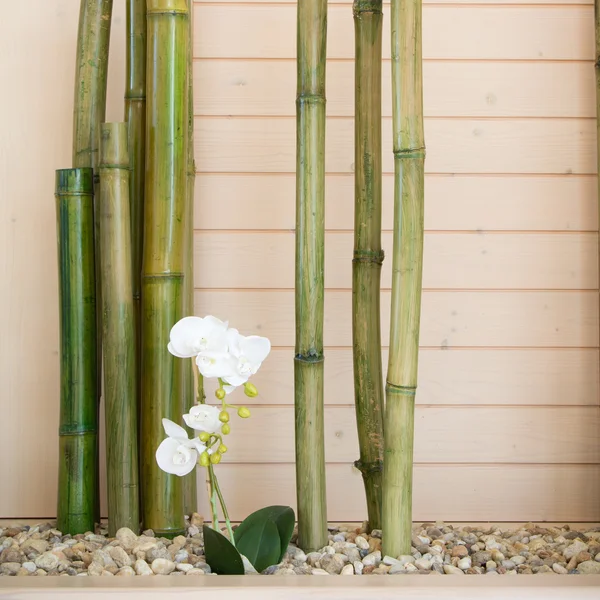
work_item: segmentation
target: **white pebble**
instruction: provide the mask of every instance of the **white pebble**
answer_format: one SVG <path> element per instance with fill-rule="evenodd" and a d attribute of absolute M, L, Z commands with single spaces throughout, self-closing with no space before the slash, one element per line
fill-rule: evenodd
<path fill-rule="evenodd" d="M 355 540 L 355 543 L 358 548 L 364 550 L 368 550 L 369 548 L 369 544 L 367 540 L 363 537 L 361 536 L 357 536 Z"/>
<path fill-rule="evenodd" d="M 466 570 L 472 567 L 471 559 L 468 555 L 459 560 L 457 564 L 457 567 L 462 570 Z"/>
<path fill-rule="evenodd" d="M 34 562 L 29 561 L 22 563 L 22 567 L 24 568 L 31 573 L 35 572 L 37 569 L 37 568 Z"/>
<path fill-rule="evenodd" d="M 563 566 L 558 563 L 554 563 L 552 566 L 553 571 L 558 574 L 568 574 L 568 570 Z"/>
<path fill-rule="evenodd" d="M 145 560 L 139 558 L 134 565 L 134 569 L 137 575 L 144 576 L 148 576 L 154 574 L 152 570 Z"/>
<path fill-rule="evenodd" d="M 364 566 L 362 562 L 360 561 L 354 561 L 353 566 L 354 566 L 354 570 L 357 575 L 361 575 L 363 571 Z"/>
<path fill-rule="evenodd" d="M 450 565 L 444 565 L 444 571 L 446 574 L 453 575 L 464 575 L 464 573 L 460 568 Z"/>
<path fill-rule="evenodd" d="M 526 561 L 525 557 L 524 557 L 520 555 L 515 555 L 517 556 L 510 557 L 510 560 L 517 565 L 520 565 L 525 563 Z"/>
<path fill-rule="evenodd" d="M 323 569 L 318 568 L 314 568 L 312 571 L 312 574 L 315 575 L 329 575 L 329 573 Z"/>
<path fill-rule="evenodd" d="M 415 572 L 419 570 L 418 567 L 411 563 L 407 563 L 405 566 L 405 570 L 408 572 Z"/>
<path fill-rule="evenodd" d="M 354 569 L 353 565 L 349 564 L 346 564 L 342 569 L 340 574 L 343 575 L 354 575 Z"/>
<path fill-rule="evenodd" d="M 425 570 L 430 570 L 432 566 L 432 561 L 429 559 L 425 559 L 423 556 L 423 558 L 416 560 L 414 564 L 418 569 Z"/>
<path fill-rule="evenodd" d="M 188 563 L 180 563 L 175 566 L 178 571 L 187 572 L 193 569 L 195 567 L 194 566 Z"/>

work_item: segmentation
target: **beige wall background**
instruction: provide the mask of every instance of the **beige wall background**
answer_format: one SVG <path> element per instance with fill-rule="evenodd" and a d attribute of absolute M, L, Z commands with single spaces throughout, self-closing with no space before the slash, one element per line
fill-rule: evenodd
<path fill-rule="evenodd" d="M 424 4 L 424 57 L 426 136 L 426 238 L 419 391 L 416 417 L 415 514 L 416 519 L 600 521 L 598 234 L 596 176 L 596 136 L 593 49 L 593 7 L 590 1 L 439 2 Z M 218 468 L 235 519 L 265 504 L 295 503 L 293 422 L 295 77 L 295 6 L 294 2 L 195 2 L 195 92 L 197 183 L 195 222 L 196 313 L 220 315 L 242 330 L 269 336 L 275 349 L 255 380 L 261 391 L 248 421 L 235 420 L 228 459 Z M 53 170 L 70 166 L 71 120 L 78 0 L 20 0 L 0 22 L 0 482 L 0 517 L 50 517 L 55 514 L 58 410 L 58 315 Z M 329 3 L 326 250 L 326 450 L 330 520 L 361 520 L 366 516 L 360 475 L 351 465 L 358 455 L 353 406 L 350 315 L 353 208 L 353 26 L 350 2 Z M 391 248 L 392 174 L 388 4 L 384 29 L 384 247 Z M 115 0 L 107 120 L 122 120 L 124 81 L 124 1 Z M 389 339 L 390 261 L 383 269 L 383 343 Z"/>

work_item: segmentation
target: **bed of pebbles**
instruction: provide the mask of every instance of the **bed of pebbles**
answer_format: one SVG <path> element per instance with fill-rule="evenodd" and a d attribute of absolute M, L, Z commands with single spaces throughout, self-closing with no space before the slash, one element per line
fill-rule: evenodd
<path fill-rule="evenodd" d="M 600 528 L 573 530 L 568 526 L 556 527 L 527 524 L 512 530 L 481 526 L 458 527 L 440 523 L 427 523 L 414 528 L 411 554 L 396 557 L 382 556 L 380 531 L 375 530 L 367 534 L 364 526 L 342 525 L 329 529 L 329 545 L 308 555 L 291 543 L 282 562 L 265 570 L 264 574 L 360 575 L 433 574 L 460 575 L 483 574 L 487 575 L 554 574 L 600 574 Z M 150 529 L 139 536 L 127 528 L 119 530 L 115 538 L 108 538 L 103 531 L 73 536 L 63 535 L 50 522 L 31 526 L 0 527 L 0 576 L 202 576 L 212 574 L 204 558 L 201 515 L 194 514 L 186 524 L 186 534 L 170 539 L 156 537 Z M 255 572 L 247 562 L 247 574 Z"/>

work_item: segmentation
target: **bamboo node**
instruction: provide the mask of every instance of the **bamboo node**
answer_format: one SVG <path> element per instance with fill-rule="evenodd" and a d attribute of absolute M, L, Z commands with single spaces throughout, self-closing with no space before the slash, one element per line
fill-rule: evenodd
<path fill-rule="evenodd" d="M 383 462 L 380 458 L 376 460 L 371 462 L 365 462 L 358 460 L 354 462 L 354 466 L 364 475 L 370 475 L 375 473 L 382 472 L 383 468 Z"/>
<path fill-rule="evenodd" d="M 306 355 L 298 354 L 295 355 L 294 360 L 298 362 L 307 363 L 311 364 L 324 362 L 324 356 L 321 352 L 321 354 L 310 354 Z"/>
<path fill-rule="evenodd" d="M 359 17 L 363 14 L 367 13 L 368 14 L 383 15 L 382 6 L 382 0 L 356 0 L 353 4 L 353 17 Z"/>
<path fill-rule="evenodd" d="M 322 94 L 300 93 L 296 99 L 296 105 L 302 105 L 306 104 L 310 105 L 315 104 L 326 104 L 326 99 Z"/>
<path fill-rule="evenodd" d="M 383 250 L 378 251 L 360 250 L 355 250 L 353 254 L 353 263 L 370 263 L 375 264 L 381 266 L 383 263 L 385 255 Z"/>
<path fill-rule="evenodd" d="M 416 397 L 416 386 L 404 386 L 396 385 L 386 380 L 386 393 L 392 395 L 402 395 L 412 397 Z"/>
<path fill-rule="evenodd" d="M 403 159 L 412 158 L 425 158 L 426 154 L 425 147 L 418 148 L 414 148 L 394 150 L 393 154 L 395 158 Z"/>

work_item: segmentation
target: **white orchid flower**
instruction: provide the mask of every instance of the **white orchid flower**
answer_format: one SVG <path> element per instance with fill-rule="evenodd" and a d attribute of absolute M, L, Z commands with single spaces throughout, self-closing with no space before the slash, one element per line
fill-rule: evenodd
<path fill-rule="evenodd" d="M 164 471 L 171 474 L 182 476 L 189 474 L 196 465 L 200 454 L 206 450 L 206 446 L 200 442 L 198 438 L 189 439 L 186 431 L 180 426 L 166 418 L 162 418 L 163 427 L 168 437 L 160 444 L 156 452 L 156 459 L 159 467 Z"/>
<path fill-rule="evenodd" d="M 228 323 L 224 322 L 213 316 L 209 315 L 203 318 L 193 316 L 181 318 L 172 328 L 170 334 L 169 352 L 178 358 L 193 358 L 202 352 L 227 353 L 227 334 Z"/>
<path fill-rule="evenodd" d="M 183 419 L 189 427 L 195 430 L 211 434 L 216 433 L 220 430 L 223 424 L 219 419 L 220 409 L 214 405 L 202 404 L 200 405 L 192 406 L 188 414 L 183 414 Z"/>
<path fill-rule="evenodd" d="M 242 336 L 238 330 L 232 328 L 227 331 L 228 350 L 231 357 L 230 364 L 232 372 L 226 374 L 220 377 L 230 386 L 237 387 L 247 382 L 249 378 L 258 371 L 262 363 L 270 353 L 271 345 L 268 338 L 257 336 Z"/>

